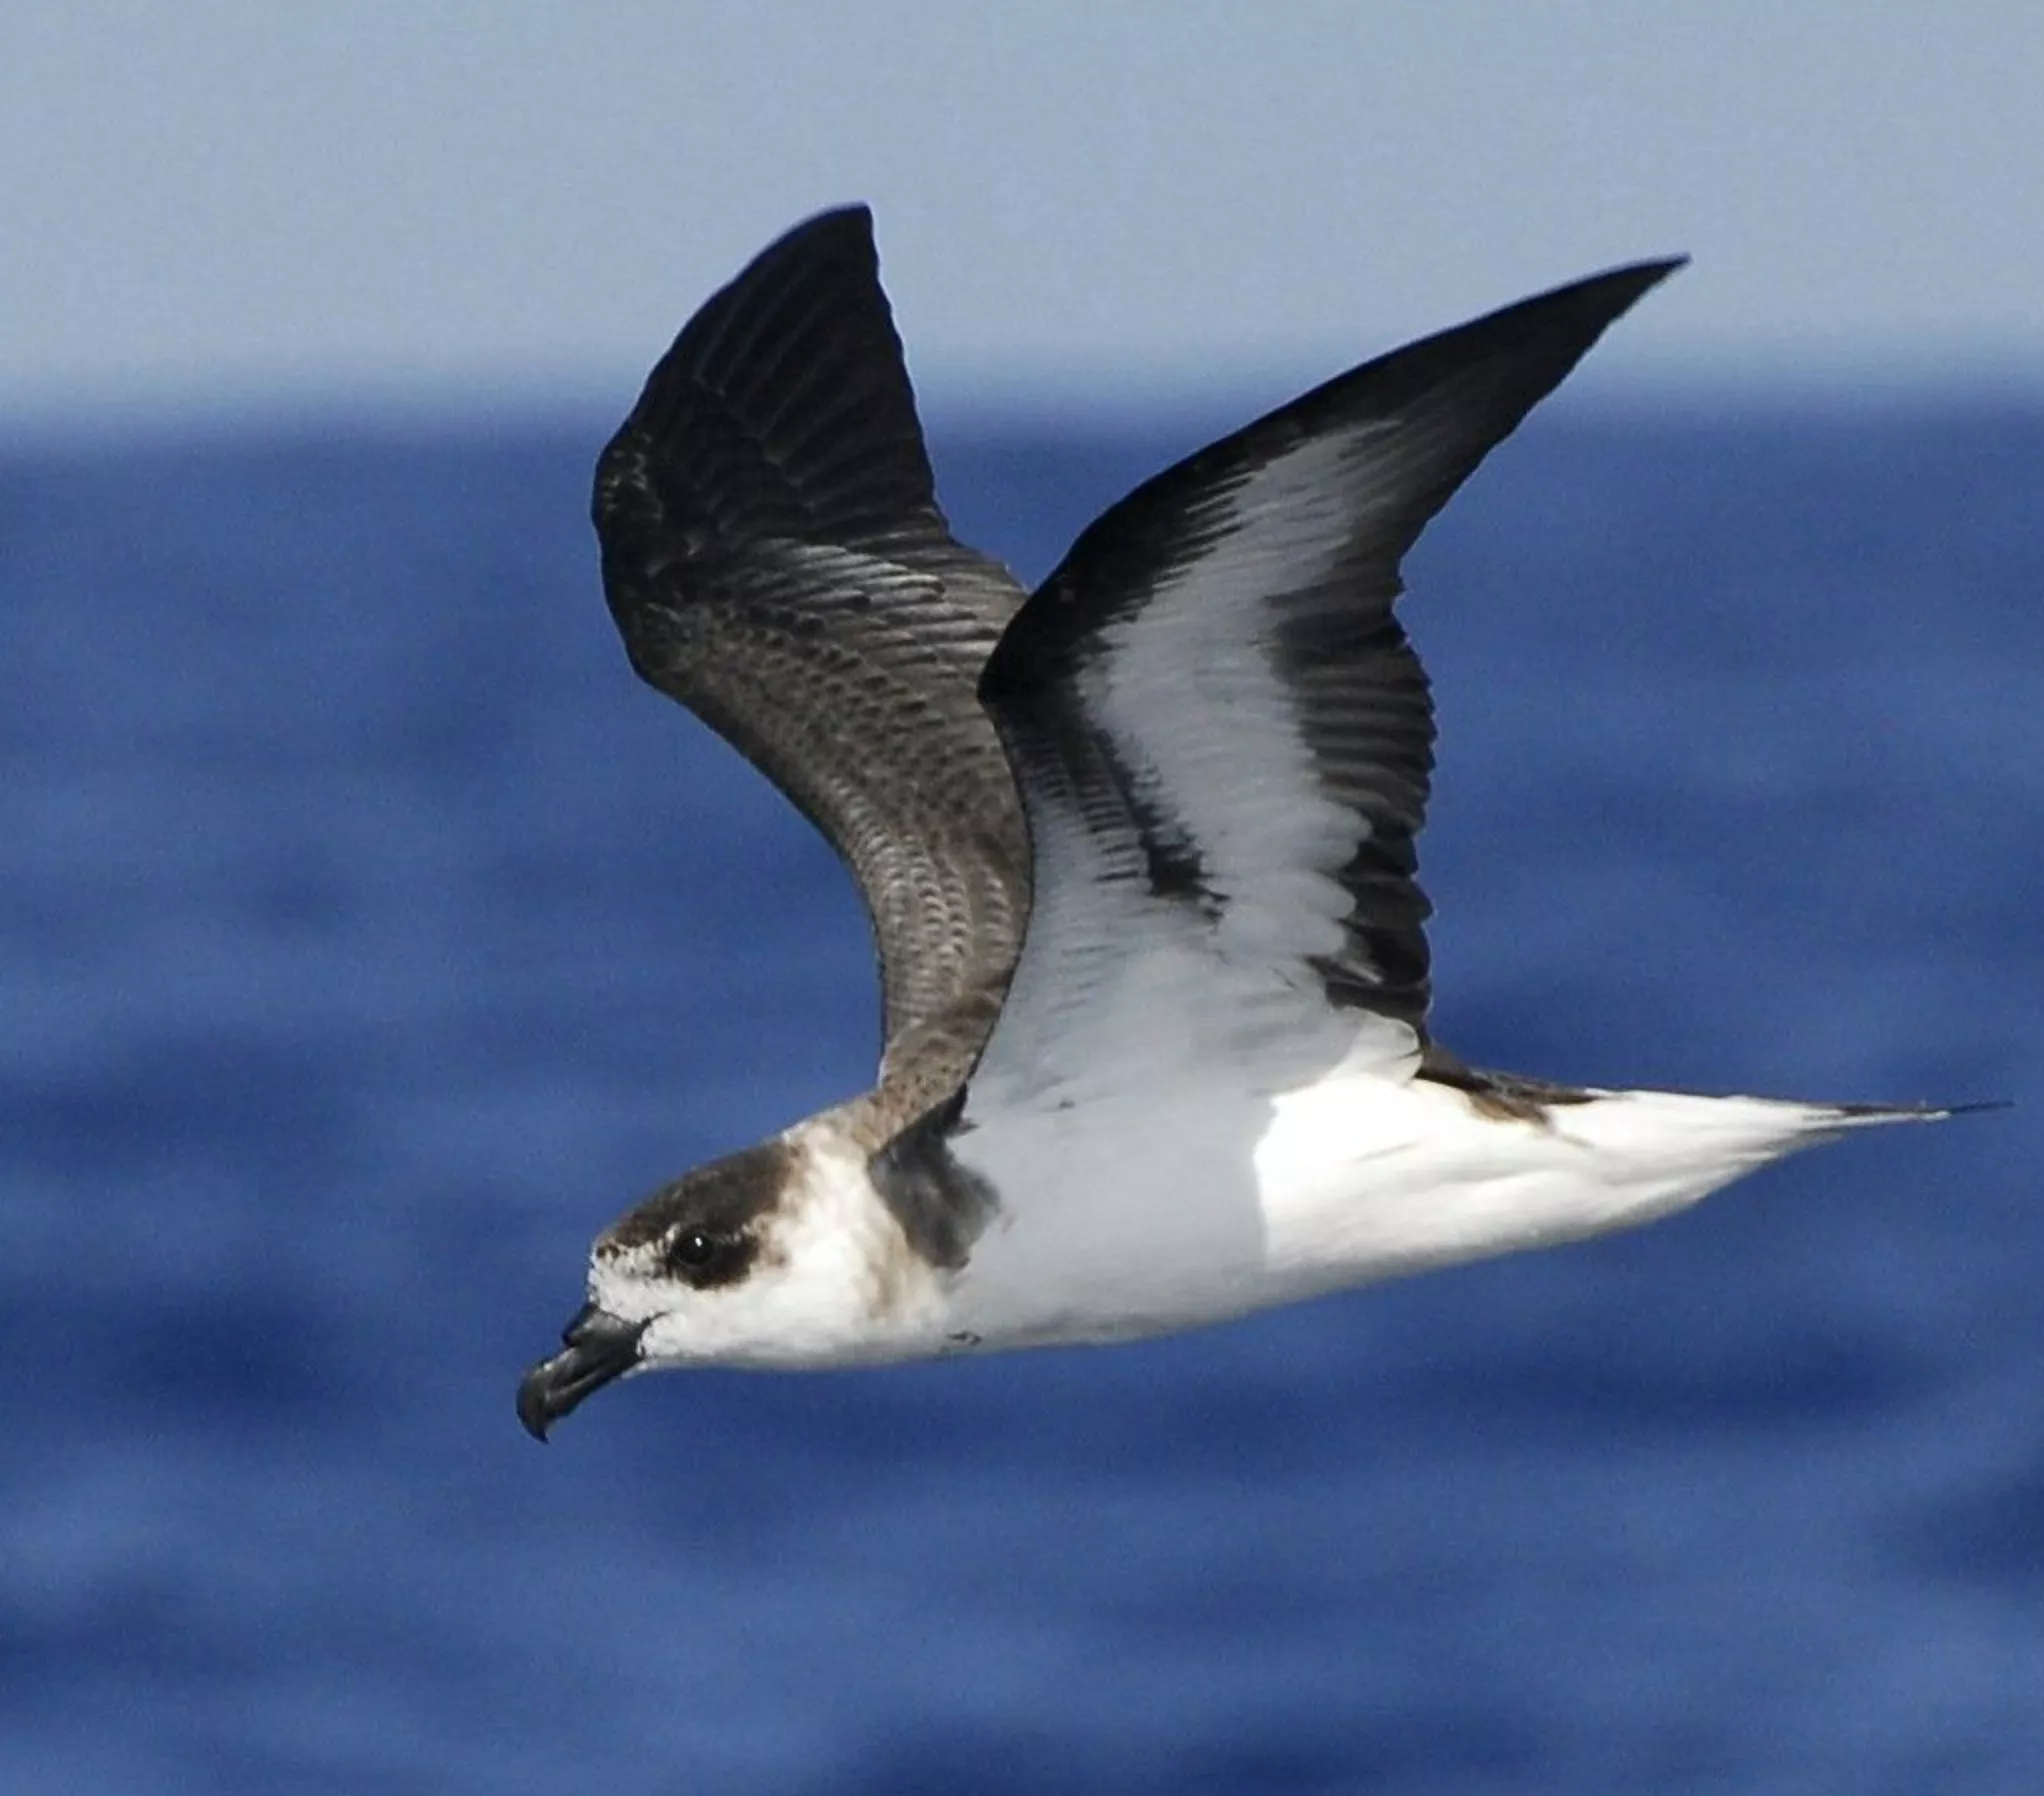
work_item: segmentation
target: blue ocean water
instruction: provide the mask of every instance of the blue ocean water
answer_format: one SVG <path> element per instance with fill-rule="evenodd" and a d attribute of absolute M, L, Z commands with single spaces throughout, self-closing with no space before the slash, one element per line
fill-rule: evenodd
<path fill-rule="evenodd" d="M 822 845 L 731 752 L 628 675 L 596 587 L 585 483 L 601 425 L 304 431 L 0 457 L 0 1789 L 29 1792 L 1615 1792 L 2017 1792 L 2044 1789 L 2044 766 L 2044 409 L 1969 407 L 1602 414 L 1561 405 L 1483 470 L 1413 559 L 1406 615 L 1434 673 L 1445 733 L 1425 875 L 1438 904 L 1439 1033 L 1469 1058 L 1563 1078 L 1847 1098 L 2022 1099 L 2028 1107 L 1824 1149 L 1637 1235 L 1456 1271 L 1152 1345 L 825 1376 L 670 1375 L 605 1392 L 538 1450 L 513 1420 L 513 1384 L 575 1306 L 587 1238 L 645 1188 L 860 1085 L 876 1045 L 870 952 L 849 886 Z M 1092 434 L 955 429 L 938 437 L 940 479 L 960 531 L 1038 575 L 1092 512 L 1205 433 L 1162 423 Z"/>

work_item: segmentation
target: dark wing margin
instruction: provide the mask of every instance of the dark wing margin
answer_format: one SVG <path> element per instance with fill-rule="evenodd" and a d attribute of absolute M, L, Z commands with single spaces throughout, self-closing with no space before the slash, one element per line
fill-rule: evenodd
<path fill-rule="evenodd" d="M 857 878 L 876 933 L 884 1001 L 883 1088 L 899 1121 L 955 1090 L 983 1043 L 1012 969 L 1028 907 L 1027 830 L 1003 748 L 974 691 L 987 656 L 1024 595 L 1009 573 L 954 540 L 939 508 L 902 350 L 879 278 L 869 212 L 859 206 L 823 214 L 785 235 L 700 308 L 650 375 L 639 401 L 598 462 L 593 509 L 607 599 L 636 671 L 692 710 L 762 770 L 837 848 Z"/>
<path fill-rule="evenodd" d="M 1627 308 L 1678 265 L 1674 259 L 1618 269 L 1517 304 L 1354 369 L 1152 479 L 1093 523 L 1006 631 L 980 682 L 1018 775 L 1036 844 L 1037 905 L 1009 1009 L 1073 1006 L 1066 993 L 1113 983 L 1103 967 L 1142 931 L 1185 941 L 1188 915 L 1219 962 L 1318 987 L 1329 1004 L 1370 1009 L 1424 1036 L 1431 975 L 1415 849 L 1429 793 L 1435 731 L 1426 677 L 1393 612 L 1403 556 L 1455 489 Z M 1016 1019 L 1017 1053 L 1055 1053 L 1054 1031 Z M 1007 1015 L 988 1055 L 1009 1059 Z"/>

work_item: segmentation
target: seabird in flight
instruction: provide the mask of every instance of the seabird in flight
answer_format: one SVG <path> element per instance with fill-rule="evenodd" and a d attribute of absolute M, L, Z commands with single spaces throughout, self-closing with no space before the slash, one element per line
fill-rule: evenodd
<path fill-rule="evenodd" d="M 1154 477 L 1093 522 L 1035 593 L 952 536 L 942 514 L 863 207 L 822 214 L 774 243 L 688 322 L 599 462 L 593 503 L 605 591 L 635 670 L 726 736 L 826 835 L 855 873 L 878 941 L 885 1045 L 874 1089 L 664 1185 L 599 1235 L 562 1349 L 525 1375 L 517 1410 L 535 1436 L 615 1377 L 702 1362 L 794 1369 L 1151 1335 L 1475 1257 L 1588 1237 L 1666 1215 L 1785 1153 L 1869 1124 L 1943 1117 L 1949 1110 L 1579 1088 L 1468 1067 L 1429 1035 L 1428 904 L 1414 876 L 1435 738 L 1427 678 L 1394 613 L 1403 555 L 1462 481 L 1674 261 L 1640 262 L 1559 288 L 1363 364 Z"/>

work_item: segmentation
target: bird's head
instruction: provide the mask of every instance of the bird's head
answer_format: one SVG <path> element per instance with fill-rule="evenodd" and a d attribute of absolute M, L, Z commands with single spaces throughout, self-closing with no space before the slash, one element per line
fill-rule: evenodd
<path fill-rule="evenodd" d="M 585 1303 L 562 1333 L 563 1350 L 532 1366 L 518 1388 L 518 1417 L 536 1438 L 603 1384 L 644 1371 L 710 1363 L 787 1367 L 835 1363 L 858 1356 L 879 1328 L 888 1295 L 899 1292 L 900 1231 L 873 1198 L 862 1158 L 785 1135 L 695 1169 L 635 1206 L 598 1237 L 591 1251 Z"/>

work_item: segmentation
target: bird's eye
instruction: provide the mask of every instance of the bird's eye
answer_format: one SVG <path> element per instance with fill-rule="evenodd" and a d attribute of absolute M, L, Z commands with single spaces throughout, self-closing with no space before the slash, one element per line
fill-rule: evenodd
<path fill-rule="evenodd" d="M 743 1230 L 728 1232 L 705 1227 L 678 1226 L 668 1235 L 661 1251 L 667 1271 L 700 1291 L 736 1282 L 745 1277 L 754 1257 L 755 1243 Z"/>
<path fill-rule="evenodd" d="M 717 1255 L 719 1245 L 716 1239 L 704 1230 L 693 1229 L 680 1232 L 673 1238 L 668 1251 L 668 1258 L 680 1268 L 700 1269 L 709 1265 Z"/>

